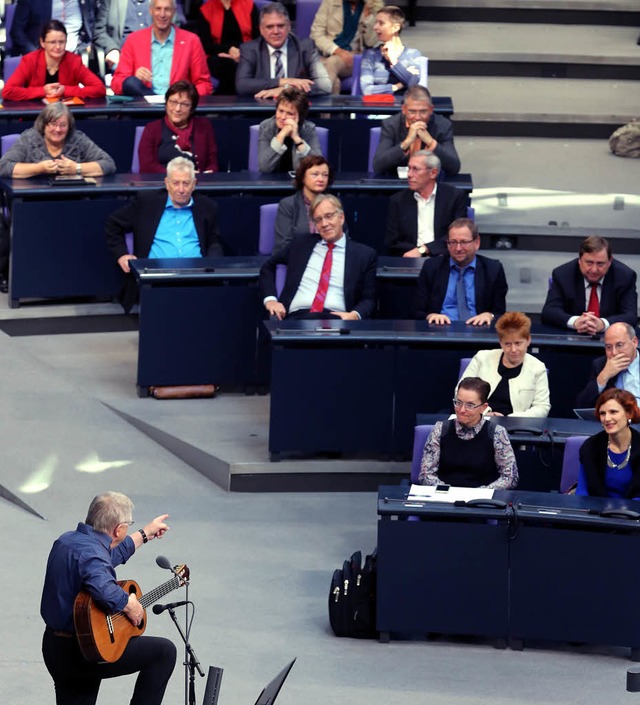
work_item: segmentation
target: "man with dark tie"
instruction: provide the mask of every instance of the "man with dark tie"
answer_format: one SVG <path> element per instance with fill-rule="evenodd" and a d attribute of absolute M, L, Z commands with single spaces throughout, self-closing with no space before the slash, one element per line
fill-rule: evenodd
<path fill-rule="evenodd" d="M 295 236 L 286 247 L 274 253 L 263 265 L 260 272 L 260 288 L 266 310 L 280 320 L 284 318 L 323 318 L 338 317 L 344 320 L 355 320 L 371 317 L 375 304 L 376 253 L 372 248 L 353 241 L 344 234 L 345 215 L 339 198 L 329 194 L 320 194 L 314 200 L 310 208 L 310 217 L 315 224 L 318 234 L 303 234 Z M 279 264 L 287 265 L 286 278 L 279 298 L 276 291 L 276 269 Z"/>
<path fill-rule="evenodd" d="M 254 96 L 258 98 L 276 98 L 285 87 L 290 86 L 311 94 L 331 94 L 331 81 L 312 40 L 299 38 L 292 34 L 288 12 L 280 2 L 272 2 L 261 8 L 259 28 L 262 37 L 240 44 L 240 57 L 236 74 L 236 91 L 239 96 Z"/>
<path fill-rule="evenodd" d="M 585 387 L 578 396 L 576 403 L 579 408 L 594 408 L 599 395 L 605 390 L 613 387 L 627 390 L 640 399 L 640 357 L 638 353 L 638 338 L 633 327 L 627 323 L 617 322 L 610 325 L 604 333 L 605 356 L 593 360 L 590 376 Z"/>
<path fill-rule="evenodd" d="M 455 220 L 466 216 L 468 200 L 466 193 L 451 185 L 438 181 L 441 165 L 439 158 L 433 153 L 422 150 L 411 156 L 408 169 L 408 188 L 392 196 L 389 203 L 386 240 L 390 256 L 419 257 L 442 255 L 447 252 L 446 239 L 449 225 Z"/>
<path fill-rule="evenodd" d="M 635 327 L 638 319 L 637 309 L 636 273 L 628 266 L 613 258 L 610 244 L 605 238 L 593 235 L 586 238 L 580 246 L 579 257 L 553 270 L 551 283 L 541 315 L 541 321 L 548 325 L 575 330 L 580 333 L 592 335 L 605 331 L 613 322 L 625 322 Z"/>
<path fill-rule="evenodd" d="M 459 218 L 449 225 L 447 244 L 449 256 L 430 259 L 425 262 L 418 279 L 417 318 L 438 325 L 446 325 L 454 321 L 462 321 L 472 326 L 490 325 L 494 319 L 505 312 L 508 287 L 502 264 L 498 261 L 476 254 L 480 246 L 480 237 L 476 224 L 468 218 Z"/>

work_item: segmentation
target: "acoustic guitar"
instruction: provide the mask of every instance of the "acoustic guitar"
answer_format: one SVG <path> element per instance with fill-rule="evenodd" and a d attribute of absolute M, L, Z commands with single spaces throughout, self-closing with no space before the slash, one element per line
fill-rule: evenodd
<path fill-rule="evenodd" d="M 79 593 L 74 602 L 74 623 L 81 652 L 86 660 L 92 662 L 115 662 L 121 657 L 130 639 L 143 634 L 146 628 L 146 608 L 181 586 L 189 579 L 189 569 L 185 564 L 174 567 L 176 574 L 169 580 L 143 596 L 139 586 L 134 580 L 118 581 L 119 585 L 129 594 L 135 594 L 145 612 L 139 625 L 135 626 L 122 611 L 109 614 L 85 591 Z"/>

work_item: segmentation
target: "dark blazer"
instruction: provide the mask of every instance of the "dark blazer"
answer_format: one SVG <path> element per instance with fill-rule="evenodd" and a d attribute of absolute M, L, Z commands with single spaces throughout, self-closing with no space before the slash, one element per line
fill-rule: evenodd
<path fill-rule="evenodd" d="M 406 189 L 390 197 L 387 224 L 386 241 L 388 248 L 388 254 L 394 256 L 400 256 L 417 246 L 418 207 L 413 191 Z M 436 239 L 426 244 L 431 255 L 442 255 L 447 253 L 446 240 L 449 226 L 455 219 L 467 216 L 468 197 L 465 192 L 449 184 L 439 183 L 436 191 L 434 211 L 434 234 Z"/>
<path fill-rule="evenodd" d="M 236 91 L 239 96 L 252 96 L 262 90 L 278 87 L 279 80 L 270 78 L 270 62 L 267 44 L 262 37 L 240 44 L 240 57 L 236 74 Z M 307 78 L 315 81 L 310 94 L 314 95 L 331 93 L 331 81 L 324 67 L 320 61 L 318 53 L 311 39 L 300 39 L 293 34 L 289 34 L 287 48 L 287 76 L 291 78 Z"/>
<path fill-rule="evenodd" d="M 39 39 L 42 28 L 52 17 L 52 0 L 17 0 L 14 17 L 11 29 L 11 36 L 13 43 L 13 55 L 25 54 L 40 48 Z M 78 49 L 82 50 L 91 44 L 95 19 L 94 7 L 95 2 L 91 0 L 78 0 L 83 22 L 78 41 Z"/>
<path fill-rule="evenodd" d="M 604 430 L 584 440 L 579 452 L 579 457 L 584 469 L 584 475 L 589 496 L 607 497 L 604 481 L 605 472 L 607 465 L 607 453 L 608 435 Z M 630 462 L 632 473 L 631 481 L 626 494 L 626 498 L 633 498 L 640 497 L 640 434 L 635 429 L 630 428 L 632 436 Z"/>
<path fill-rule="evenodd" d="M 502 265 L 499 261 L 485 257 L 481 255 L 476 255 L 475 287 L 476 307 L 477 313 L 490 312 L 497 317 L 503 314 L 506 310 L 506 296 L 508 289 L 505 273 Z M 426 318 L 428 314 L 441 312 L 445 297 L 450 273 L 450 257 L 438 257 L 426 260 L 418 278 L 417 307 L 417 318 L 421 320 Z"/>
<path fill-rule="evenodd" d="M 344 294 L 346 311 L 356 311 L 363 319 L 372 316 L 375 306 L 376 287 L 375 283 L 377 254 L 373 249 L 347 238 L 345 255 Z M 275 282 L 275 272 L 278 264 L 285 264 L 287 268 L 285 283 L 279 300 L 288 311 L 291 303 L 298 289 L 313 249 L 320 239 L 318 235 L 308 233 L 294 237 L 284 249 L 274 252 L 261 268 L 259 282 L 262 299 L 268 296 L 277 296 Z"/>
<path fill-rule="evenodd" d="M 399 145 L 407 136 L 406 118 L 403 113 L 399 113 L 384 120 L 381 125 L 381 138 L 373 160 L 374 172 L 378 174 L 390 173 L 394 174 L 398 166 L 404 166 L 408 164 L 408 157 Z M 439 142 L 433 153 L 440 159 L 443 172 L 449 176 L 455 176 L 460 170 L 460 160 L 455 148 L 452 122 L 440 115 L 432 114 L 427 124 L 428 132 Z"/>
<path fill-rule="evenodd" d="M 122 208 L 112 213 L 107 221 L 105 229 L 108 248 L 116 260 L 128 253 L 125 238 L 127 232 L 133 232 L 134 250 L 136 257 L 147 257 L 151 249 L 159 223 L 163 213 L 167 198 L 167 192 L 163 190 L 149 193 L 141 193 L 131 200 Z M 223 252 L 219 237 L 217 213 L 217 204 L 205 196 L 194 193 L 193 217 L 203 256 L 222 256 Z"/>
<path fill-rule="evenodd" d="M 592 363 L 589 378 L 586 385 L 578 395 L 576 401 L 576 408 L 588 408 L 595 407 L 596 402 L 600 393 L 598 389 L 597 377 L 603 369 L 607 360 L 606 355 L 595 359 Z M 614 375 L 605 385 L 605 389 L 615 387 L 617 383 L 618 375 Z M 640 351 L 636 351 L 636 355 L 640 354 Z"/>
<path fill-rule="evenodd" d="M 552 273 L 552 282 L 541 315 L 541 321 L 545 324 L 565 328 L 570 317 L 581 315 L 585 310 L 585 288 L 584 281 L 577 258 L 554 269 Z M 638 319 L 637 309 L 636 273 L 631 268 L 614 258 L 610 267 L 603 281 L 600 302 L 600 315 L 611 323 L 626 322 L 635 327 Z"/>

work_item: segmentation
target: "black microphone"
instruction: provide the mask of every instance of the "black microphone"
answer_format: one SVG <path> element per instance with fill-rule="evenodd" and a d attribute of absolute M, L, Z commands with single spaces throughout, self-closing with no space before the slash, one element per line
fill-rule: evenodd
<path fill-rule="evenodd" d="M 171 564 L 168 559 L 164 556 L 163 555 L 159 555 L 156 559 L 156 563 L 160 568 L 172 570 L 172 568 Z"/>
<path fill-rule="evenodd" d="M 152 610 L 154 614 L 158 615 L 162 613 L 167 610 L 172 609 L 186 605 L 190 603 L 190 601 L 180 601 L 178 602 L 170 603 L 162 605 L 163 604 L 157 604 L 153 606 Z"/>

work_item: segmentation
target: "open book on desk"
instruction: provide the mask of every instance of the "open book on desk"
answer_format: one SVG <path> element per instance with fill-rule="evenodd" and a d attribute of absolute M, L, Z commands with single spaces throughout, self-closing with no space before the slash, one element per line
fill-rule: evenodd
<path fill-rule="evenodd" d="M 453 503 L 457 501 L 468 502 L 475 499 L 492 499 L 495 490 L 488 488 L 474 488 L 458 487 L 446 485 L 418 485 L 412 484 L 408 496 L 409 501 L 414 500 L 425 502 L 444 502 Z"/>

